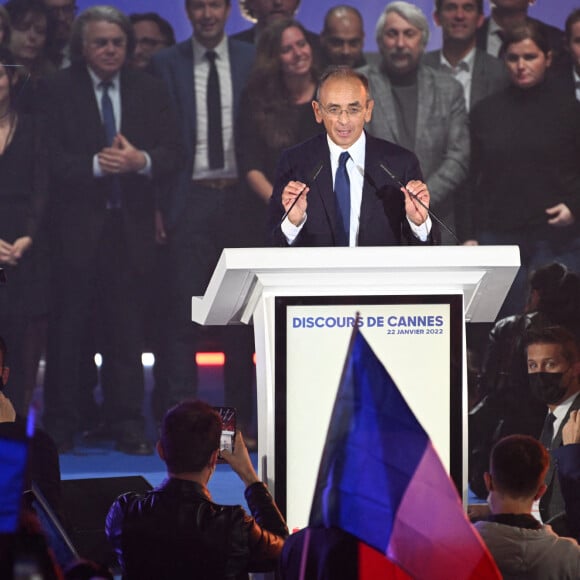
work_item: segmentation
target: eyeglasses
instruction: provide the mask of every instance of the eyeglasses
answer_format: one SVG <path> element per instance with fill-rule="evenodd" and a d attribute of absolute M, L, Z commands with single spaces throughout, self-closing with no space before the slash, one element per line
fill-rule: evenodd
<path fill-rule="evenodd" d="M 366 107 L 361 105 L 350 105 L 345 108 L 341 108 L 340 106 L 336 105 L 324 106 L 319 102 L 320 109 L 329 116 L 337 119 L 341 117 L 343 112 L 346 113 L 347 117 L 356 117 L 362 114 Z"/>

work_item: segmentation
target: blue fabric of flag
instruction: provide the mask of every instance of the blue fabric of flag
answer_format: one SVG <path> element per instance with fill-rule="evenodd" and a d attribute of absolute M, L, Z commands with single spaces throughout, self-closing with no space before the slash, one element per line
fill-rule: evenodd
<path fill-rule="evenodd" d="M 383 553 L 387 550 L 399 504 L 429 442 L 428 436 L 413 414 L 391 377 L 359 331 L 353 336 L 334 407 L 320 466 L 310 517 L 310 526 L 336 526 L 354 535 Z"/>
<path fill-rule="evenodd" d="M 17 530 L 23 490 L 28 445 L 26 441 L 22 441 L 0 438 L 0 533 L 11 533 Z"/>

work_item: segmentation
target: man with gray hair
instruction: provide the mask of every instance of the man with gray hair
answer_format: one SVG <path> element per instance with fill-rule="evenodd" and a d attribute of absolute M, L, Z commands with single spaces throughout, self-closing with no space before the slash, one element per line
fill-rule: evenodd
<path fill-rule="evenodd" d="M 142 407 L 144 389 L 141 359 L 142 347 L 143 295 L 154 258 L 154 213 L 161 192 L 181 163 L 182 150 L 175 120 L 164 85 L 146 73 L 125 67 L 135 46 L 131 22 L 123 13 L 110 6 L 95 6 L 82 12 L 73 25 L 70 43 L 72 66 L 48 78 L 41 103 L 45 107 L 50 139 L 51 199 L 54 281 L 54 303 L 50 325 L 45 392 L 45 424 L 62 452 L 70 451 L 74 444 L 73 436 L 80 430 L 81 366 L 93 312 L 101 330 L 102 380 L 105 419 L 119 450 L 129 454 L 143 455 L 152 453 L 152 447 L 145 437 Z"/>
<path fill-rule="evenodd" d="M 364 66 L 361 70 L 368 78 L 372 95 L 375 101 L 374 114 L 367 127 L 373 135 L 393 142 L 414 152 L 419 159 L 431 196 L 432 210 L 452 230 L 454 226 L 455 202 L 461 185 L 467 175 L 469 160 L 469 137 L 465 102 L 462 87 L 455 79 L 422 64 L 421 60 L 429 37 L 429 26 L 426 18 L 421 10 L 408 2 L 398 1 L 388 4 L 379 18 L 376 27 L 376 39 L 382 58 L 380 64 Z M 442 243 L 457 243 L 453 235 L 443 228 Z"/>

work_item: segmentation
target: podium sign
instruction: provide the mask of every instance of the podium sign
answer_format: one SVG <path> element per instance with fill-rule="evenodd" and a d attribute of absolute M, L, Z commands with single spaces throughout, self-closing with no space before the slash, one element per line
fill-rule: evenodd
<path fill-rule="evenodd" d="M 275 454 L 276 460 L 275 483 L 276 500 L 285 513 L 290 527 L 304 527 L 307 523 L 321 455 L 353 325 L 358 323 L 359 329 L 393 378 L 411 408 L 431 438 L 445 466 L 461 490 L 463 471 L 463 428 L 461 411 L 466 393 L 461 381 L 462 329 L 462 295 L 432 296 L 423 295 L 399 296 L 356 297 L 357 302 L 341 297 L 311 298 L 277 298 L 276 303 L 276 323 L 277 329 L 275 414 L 276 434 Z"/>

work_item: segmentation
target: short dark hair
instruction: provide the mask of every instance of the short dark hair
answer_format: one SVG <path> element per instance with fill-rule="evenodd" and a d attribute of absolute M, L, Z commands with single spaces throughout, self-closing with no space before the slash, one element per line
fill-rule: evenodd
<path fill-rule="evenodd" d="M 510 29 L 506 30 L 503 42 L 500 51 L 500 55 L 504 56 L 510 44 L 515 44 L 523 41 L 529 39 L 533 41 L 543 53 L 547 56 L 551 49 L 546 26 L 539 21 L 528 18 L 526 18 L 524 22 Z"/>
<path fill-rule="evenodd" d="M 155 12 L 150 12 L 146 13 L 134 13 L 129 15 L 129 18 L 132 24 L 134 24 L 145 21 L 150 21 L 155 23 L 158 27 L 161 34 L 164 38 L 167 46 L 171 46 L 175 44 L 176 41 L 174 31 L 172 25 L 165 19 Z"/>
<path fill-rule="evenodd" d="M 525 499 L 533 497 L 544 480 L 549 464 L 549 455 L 545 447 L 536 438 L 525 435 L 510 435 L 499 440 L 492 449 L 490 457 L 490 471 L 493 481 L 494 488 L 514 499 Z"/>
<path fill-rule="evenodd" d="M 191 1 L 192 0 L 185 0 L 185 5 L 186 9 L 188 8 Z M 227 6 L 231 6 L 231 0 L 225 0 L 225 2 Z"/>
<path fill-rule="evenodd" d="M 580 8 L 577 8 L 570 13 L 566 19 L 565 24 L 565 33 L 567 41 L 571 41 L 572 29 L 573 25 L 580 21 Z"/>
<path fill-rule="evenodd" d="M 187 400 L 176 405 L 165 414 L 162 425 L 160 440 L 168 470 L 173 474 L 199 472 L 207 465 L 213 452 L 219 449 L 222 424 L 221 416 L 207 403 L 197 400 Z"/>
<path fill-rule="evenodd" d="M 475 0 L 476 7 L 479 14 L 482 14 L 484 10 L 483 1 L 484 0 Z M 435 0 L 435 9 L 438 14 L 442 9 L 443 4 L 444 0 Z"/>
<path fill-rule="evenodd" d="M 67 565 L 64 571 L 65 580 L 91 580 L 96 577 L 109 580 L 113 580 L 113 575 L 109 569 L 103 564 L 91 561 L 91 560 L 80 559 Z"/>
<path fill-rule="evenodd" d="M 257 18 L 254 12 L 248 4 L 248 0 L 239 0 L 239 5 L 240 11 L 243 17 L 248 20 L 252 22 L 257 22 Z M 300 4 L 300 0 L 297 1 L 296 9 L 297 11 Z M 228 0 L 228 4 L 231 2 Z"/>
<path fill-rule="evenodd" d="M 547 344 L 560 345 L 562 350 L 562 355 L 568 363 L 572 364 L 580 359 L 578 342 L 574 335 L 567 329 L 562 326 L 552 326 L 532 323 L 524 336 L 524 344 L 527 349 L 530 345 L 541 344 Z"/>
<path fill-rule="evenodd" d="M 89 22 L 107 22 L 118 25 L 127 37 L 127 58 L 130 58 L 134 51 L 135 45 L 135 38 L 131 22 L 125 14 L 119 10 L 111 6 L 100 5 L 88 8 L 81 12 L 74 21 L 71 29 L 70 48 L 70 53 L 71 61 L 76 63 L 83 62 L 83 44 L 85 28 Z"/>
<path fill-rule="evenodd" d="M 363 86 L 367 94 L 367 100 L 371 99 L 369 83 L 368 78 L 362 73 L 347 66 L 342 65 L 338 66 L 329 66 L 320 77 L 316 91 L 315 99 L 319 102 L 320 100 L 320 92 L 323 86 L 328 80 L 335 79 L 349 79 L 358 80 Z"/>

